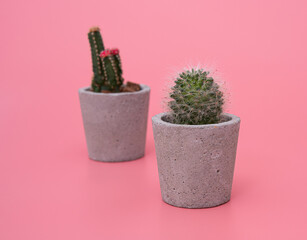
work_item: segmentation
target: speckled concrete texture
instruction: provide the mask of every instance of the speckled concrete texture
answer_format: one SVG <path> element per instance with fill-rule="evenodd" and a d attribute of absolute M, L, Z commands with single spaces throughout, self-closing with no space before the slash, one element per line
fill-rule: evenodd
<path fill-rule="evenodd" d="M 240 118 L 234 115 L 226 114 L 223 116 L 227 121 L 217 124 L 203 125 L 184 125 L 174 124 L 164 121 L 167 117 L 167 113 L 161 113 L 152 118 L 154 136 L 161 191 L 163 201 L 174 206 L 186 208 L 205 208 L 217 206 L 227 202 L 230 200 L 236 153 L 240 123 Z"/>
<path fill-rule="evenodd" d="M 135 92 L 111 93 L 95 93 L 87 90 L 90 88 L 83 88 L 79 89 L 79 95 L 83 121 L 89 157 L 94 160 L 109 162 L 116 162 L 133 160 L 144 157 L 146 134 L 150 88 L 145 85 L 141 85 L 142 90 Z"/>

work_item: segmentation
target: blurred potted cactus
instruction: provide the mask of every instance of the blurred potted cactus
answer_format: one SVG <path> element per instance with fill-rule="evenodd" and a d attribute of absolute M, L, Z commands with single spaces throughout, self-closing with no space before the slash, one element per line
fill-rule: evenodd
<path fill-rule="evenodd" d="M 153 117 L 152 120 L 160 183 L 162 198 L 168 204 L 179 207 L 190 208 L 204 208 L 217 206 L 227 202 L 230 200 L 237 145 L 240 123 L 240 118 L 234 115 L 223 112 L 224 96 L 219 86 L 209 74 L 210 73 L 202 69 L 193 68 L 180 73 L 177 77 L 174 85 L 171 90 L 170 97 L 172 100 L 168 102 L 169 112 L 159 114 Z"/>
<path fill-rule="evenodd" d="M 88 37 L 90 45 L 92 58 L 93 74 L 91 86 L 79 89 L 79 95 L 82 115 L 85 132 L 89 158 L 100 161 L 112 162 L 127 161 L 136 159 L 144 156 L 147 121 L 150 88 L 146 85 L 129 82 L 123 84 L 124 80 L 122 76 L 122 67 L 118 49 L 105 49 L 100 32 L 99 27 L 94 27 L 89 30 Z"/>

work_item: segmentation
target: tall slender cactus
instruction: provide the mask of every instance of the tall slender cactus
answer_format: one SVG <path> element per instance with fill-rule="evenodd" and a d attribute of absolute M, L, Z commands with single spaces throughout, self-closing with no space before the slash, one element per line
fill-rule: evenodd
<path fill-rule="evenodd" d="M 88 37 L 91 49 L 92 63 L 93 75 L 91 87 L 94 92 L 99 92 L 102 90 L 102 86 L 104 82 L 103 76 L 102 61 L 99 55 L 103 50 L 104 52 L 104 46 L 100 32 L 100 30 L 98 27 L 94 27 L 89 29 Z"/>
<path fill-rule="evenodd" d="M 98 27 L 94 27 L 89 29 L 88 37 L 91 49 L 93 75 L 91 87 L 94 92 L 100 92 L 104 90 L 111 92 L 119 92 L 120 88 L 122 85 L 124 80 L 122 74 L 121 62 L 118 49 L 105 49 L 102 38 L 100 33 L 100 29 Z"/>

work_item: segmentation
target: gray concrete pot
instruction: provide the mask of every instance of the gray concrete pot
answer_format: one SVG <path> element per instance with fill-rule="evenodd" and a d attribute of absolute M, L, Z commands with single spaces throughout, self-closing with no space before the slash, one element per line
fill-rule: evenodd
<path fill-rule="evenodd" d="M 200 125 L 184 125 L 174 124 L 167 122 L 167 113 L 161 113 L 152 118 L 153 129 L 155 144 L 158 166 L 161 191 L 163 201 L 174 206 L 186 208 L 204 208 L 217 206 L 227 202 L 230 200 L 236 153 L 240 123 L 240 118 L 230 114 L 223 114 L 224 122 L 218 124 Z"/>
<path fill-rule="evenodd" d="M 144 157 L 146 134 L 150 88 L 145 85 L 141 85 L 142 90 L 135 92 L 109 93 L 97 93 L 90 91 L 88 87 L 79 89 L 79 95 L 83 121 L 89 157 L 94 160 L 109 162 L 116 162 L 133 160 Z"/>

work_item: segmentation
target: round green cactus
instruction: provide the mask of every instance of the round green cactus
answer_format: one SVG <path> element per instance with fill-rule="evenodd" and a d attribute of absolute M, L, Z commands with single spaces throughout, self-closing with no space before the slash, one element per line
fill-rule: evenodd
<path fill-rule="evenodd" d="M 223 93 L 219 89 L 219 85 L 212 79 L 214 78 L 208 76 L 210 73 L 201 69 L 192 69 L 180 73 L 170 94 L 170 96 L 173 100 L 168 103 L 171 111 L 170 120 L 172 123 L 193 125 L 212 124 L 220 122 L 224 102 Z"/>

